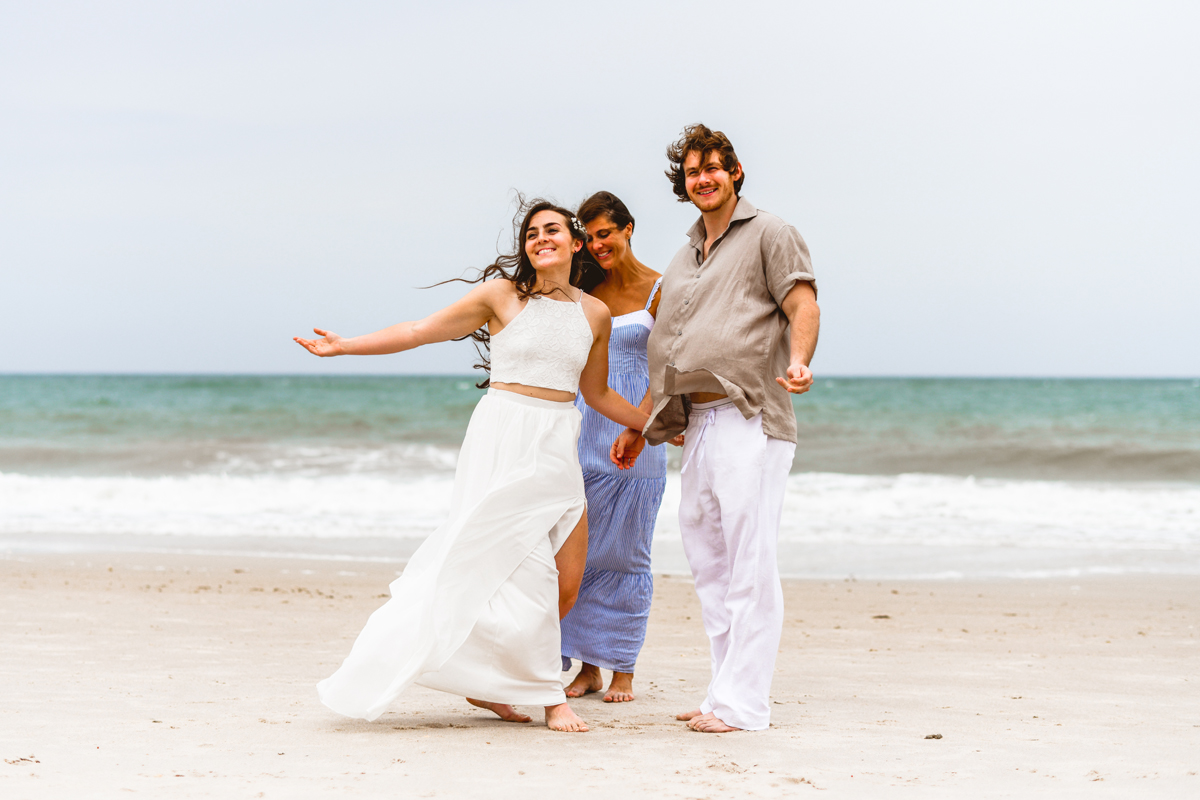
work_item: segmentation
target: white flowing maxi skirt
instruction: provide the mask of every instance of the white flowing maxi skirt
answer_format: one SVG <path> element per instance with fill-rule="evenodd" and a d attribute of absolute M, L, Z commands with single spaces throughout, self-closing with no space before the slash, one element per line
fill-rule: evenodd
<path fill-rule="evenodd" d="M 346 716 L 374 721 L 411 683 L 491 702 L 544 706 L 565 702 L 561 673 L 556 554 L 585 511 L 584 484 L 576 450 L 581 416 L 572 403 L 547 401 L 492 389 L 481 399 L 473 413 L 458 460 L 449 518 L 416 551 L 401 576 L 390 585 L 392 598 L 372 614 L 340 669 L 317 686 L 320 699 L 331 709 Z"/>

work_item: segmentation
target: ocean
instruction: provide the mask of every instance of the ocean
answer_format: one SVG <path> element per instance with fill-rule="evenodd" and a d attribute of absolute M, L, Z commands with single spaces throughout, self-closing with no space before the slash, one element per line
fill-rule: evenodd
<path fill-rule="evenodd" d="M 0 553 L 218 553 L 403 562 L 446 514 L 459 446 L 479 392 L 472 377 L 104 376 L 9 376 L 0 376 Z M 1133 573 L 1200 574 L 1200 380 L 897 379 L 820 377 L 811 392 L 794 399 L 801 439 L 790 477 L 779 544 L 781 570 L 787 576 L 835 579 L 928 579 L 1037 577 Z M 679 451 L 671 447 L 667 494 L 656 532 L 654 562 L 660 572 L 687 573 L 678 533 Z"/>

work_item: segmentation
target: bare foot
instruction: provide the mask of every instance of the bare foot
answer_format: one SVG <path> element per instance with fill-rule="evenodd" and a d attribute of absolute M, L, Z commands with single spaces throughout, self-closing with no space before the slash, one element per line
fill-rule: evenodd
<path fill-rule="evenodd" d="M 545 707 L 546 724 L 550 729 L 565 732 L 587 732 L 589 729 L 586 723 L 565 703 Z"/>
<path fill-rule="evenodd" d="M 575 698 L 600 691 L 603 687 L 602 677 L 599 668 L 593 665 L 583 663 L 579 672 L 565 690 L 566 696 L 570 698 Z"/>
<path fill-rule="evenodd" d="M 742 729 L 730 726 L 725 723 L 711 712 L 696 718 L 688 722 L 688 727 L 695 731 L 705 733 L 723 733 L 743 730 Z"/>
<path fill-rule="evenodd" d="M 603 698 L 604 702 L 612 702 L 612 703 L 633 701 L 635 697 L 632 690 L 633 673 L 614 672 L 610 685 Z"/>
<path fill-rule="evenodd" d="M 691 711 L 681 713 L 676 715 L 676 720 L 688 721 L 701 716 L 704 714 L 699 708 Z"/>
<path fill-rule="evenodd" d="M 477 700 L 470 698 L 466 698 L 467 702 L 477 707 L 492 711 L 504 721 L 526 723 L 531 722 L 531 717 L 527 715 L 519 713 L 510 705 Z"/>

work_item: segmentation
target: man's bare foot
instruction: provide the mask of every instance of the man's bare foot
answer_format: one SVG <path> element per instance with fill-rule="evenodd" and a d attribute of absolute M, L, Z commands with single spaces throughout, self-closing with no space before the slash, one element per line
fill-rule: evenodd
<path fill-rule="evenodd" d="M 565 690 L 566 696 L 570 698 L 576 698 L 587 694 L 597 692 L 604 688 L 600 669 L 593 665 L 583 663 L 579 672 Z"/>
<path fill-rule="evenodd" d="M 557 705 L 545 707 L 546 724 L 550 729 L 565 732 L 587 732 L 589 729 L 586 723 L 579 717 L 575 713 L 566 702 Z"/>
<path fill-rule="evenodd" d="M 699 708 L 691 711 L 681 713 L 676 715 L 676 719 L 682 721 L 688 721 L 701 716 L 704 714 Z"/>
<path fill-rule="evenodd" d="M 603 698 L 604 702 L 629 702 L 635 699 L 632 688 L 633 673 L 614 672 L 608 689 Z"/>
<path fill-rule="evenodd" d="M 492 711 L 504 721 L 526 723 L 531 722 L 531 717 L 527 715 L 519 713 L 510 705 L 477 700 L 470 698 L 466 698 L 467 702 L 477 707 Z"/>
<path fill-rule="evenodd" d="M 720 733 L 738 731 L 743 729 L 730 726 L 725 723 L 711 712 L 692 719 L 687 724 L 688 727 L 697 732 L 710 733 Z"/>

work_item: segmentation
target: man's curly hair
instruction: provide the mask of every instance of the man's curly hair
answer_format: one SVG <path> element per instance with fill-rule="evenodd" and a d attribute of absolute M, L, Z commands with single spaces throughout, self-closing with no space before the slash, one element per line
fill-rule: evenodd
<path fill-rule="evenodd" d="M 679 202 L 691 202 L 687 193 L 683 165 L 688 152 L 698 152 L 703 164 L 712 152 L 720 152 L 722 168 L 732 173 L 737 167 L 738 159 L 733 147 L 727 136 L 722 131 L 714 131 L 701 123 L 697 123 L 684 128 L 679 139 L 667 147 L 666 154 L 671 166 L 664 172 L 670 181 Z M 739 194 L 745 177 L 744 170 L 741 175 L 734 183 L 735 194 Z"/>

